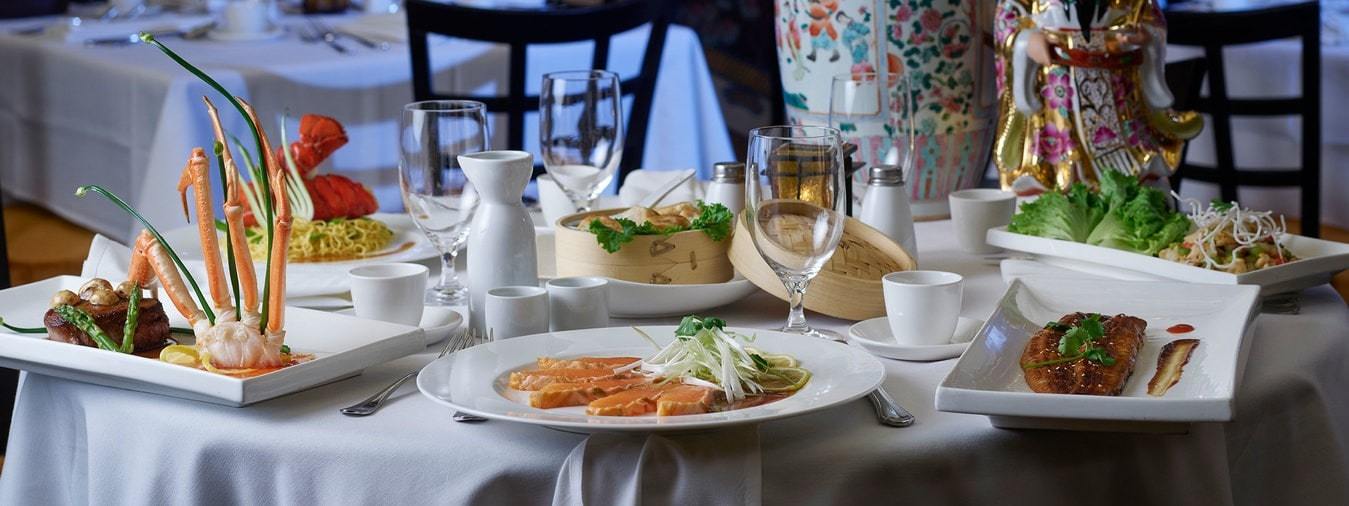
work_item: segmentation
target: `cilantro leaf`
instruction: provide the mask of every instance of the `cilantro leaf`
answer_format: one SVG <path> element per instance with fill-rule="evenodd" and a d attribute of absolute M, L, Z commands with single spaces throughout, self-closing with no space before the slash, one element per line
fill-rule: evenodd
<path fill-rule="evenodd" d="M 1070 327 L 1056 321 L 1051 321 L 1045 324 L 1044 329 L 1049 330 L 1064 332 L 1069 331 Z"/>
<path fill-rule="evenodd" d="M 689 315 L 684 317 L 675 332 L 675 336 L 695 336 L 703 330 L 712 329 L 724 329 L 727 323 L 720 318 L 710 317 L 705 318 L 694 315 Z"/>
<path fill-rule="evenodd" d="M 1225 212 L 1229 210 L 1233 207 L 1234 203 L 1232 202 L 1225 202 L 1217 198 L 1212 199 L 1210 204 L 1214 211 L 1221 212 Z"/>

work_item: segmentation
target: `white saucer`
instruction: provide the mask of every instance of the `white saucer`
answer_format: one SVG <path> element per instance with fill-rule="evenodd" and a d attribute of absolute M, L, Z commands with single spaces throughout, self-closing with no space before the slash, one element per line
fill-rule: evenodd
<path fill-rule="evenodd" d="M 463 317 L 459 312 L 449 307 L 427 305 L 424 309 L 421 321 L 418 326 L 423 329 L 425 338 L 425 345 L 430 346 L 442 342 L 463 324 Z M 354 316 L 354 308 L 346 308 L 335 313 Z"/>
<path fill-rule="evenodd" d="M 963 352 L 984 322 L 973 318 L 960 317 L 949 344 L 933 345 L 902 345 L 895 342 L 886 317 L 878 317 L 854 324 L 849 330 L 849 339 L 875 355 L 887 358 L 910 361 L 935 361 L 959 357 Z"/>
<path fill-rule="evenodd" d="M 285 35 L 286 31 L 278 27 L 271 30 L 262 32 L 230 32 L 218 30 L 211 30 L 205 35 L 209 39 L 224 42 L 252 42 L 269 41 L 281 38 Z"/>

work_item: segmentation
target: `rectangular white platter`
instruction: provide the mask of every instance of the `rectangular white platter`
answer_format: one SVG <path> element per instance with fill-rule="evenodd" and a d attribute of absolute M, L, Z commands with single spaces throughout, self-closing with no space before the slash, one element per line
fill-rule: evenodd
<path fill-rule="evenodd" d="M 45 334 L 16 334 L 0 328 L 0 366 L 90 383 L 238 407 L 293 393 L 359 374 L 368 367 L 424 350 L 423 330 L 418 328 L 292 307 L 286 309 L 286 342 L 294 352 L 316 355 L 313 360 L 255 377 L 240 379 L 142 357 L 48 340 Z M 8 324 L 24 327 L 40 327 L 52 295 L 62 289 L 76 290 L 84 280 L 73 276 L 61 276 L 0 291 L 0 313 Z M 163 300 L 171 325 L 185 327 L 186 323 L 168 301 Z M 175 335 L 180 341 L 191 337 Z"/>
<path fill-rule="evenodd" d="M 1043 262 L 1071 269 L 1104 274 L 1114 278 L 1160 279 L 1200 283 L 1236 285 L 1255 285 L 1260 287 L 1262 297 L 1292 292 L 1326 283 L 1337 273 L 1349 268 L 1349 244 L 1340 243 L 1290 234 L 1286 236 L 1285 245 L 1300 260 L 1239 275 L 1206 269 L 1123 250 L 1009 232 L 1005 226 L 989 230 L 986 237 L 989 244 L 1009 250 L 1031 254 Z"/>
<path fill-rule="evenodd" d="M 1249 326 L 1257 315 L 1258 288 L 1253 286 L 1099 280 L 1064 277 L 1026 277 L 1014 279 L 997 307 L 935 393 L 937 410 L 988 415 L 994 427 L 1161 432 L 1183 431 L 1189 422 L 1220 422 L 1232 420 L 1234 393 L 1245 364 Z M 1121 396 L 1104 396 L 1034 393 L 1026 383 L 1019 361 L 1027 341 L 1047 323 L 1077 311 L 1108 315 L 1127 314 L 1147 321 L 1145 341 Z M 1165 344 L 1181 337 L 1200 340 L 1179 382 L 1160 398 L 1147 395 L 1147 384 L 1154 374 L 1159 353 Z M 1177 335 L 1169 334 L 1166 328 L 1182 323 L 1192 325 L 1195 331 Z"/>

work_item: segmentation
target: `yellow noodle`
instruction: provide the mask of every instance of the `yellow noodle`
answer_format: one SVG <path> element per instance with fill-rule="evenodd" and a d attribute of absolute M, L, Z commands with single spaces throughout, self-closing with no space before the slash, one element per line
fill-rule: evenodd
<path fill-rule="evenodd" d="M 318 221 L 294 220 L 288 250 L 288 260 L 298 262 L 318 260 L 338 260 L 359 258 L 377 253 L 388 247 L 395 233 L 384 224 L 371 218 L 321 220 Z M 252 228 L 247 232 L 250 252 L 254 259 L 266 258 L 266 241 L 261 229 Z"/>

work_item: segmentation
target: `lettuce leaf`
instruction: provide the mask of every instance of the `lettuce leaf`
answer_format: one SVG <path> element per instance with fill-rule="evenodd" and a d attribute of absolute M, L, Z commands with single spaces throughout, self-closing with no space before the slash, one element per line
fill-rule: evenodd
<path fill-rule="evenodd" d="M 1106 213 L 1106 205 L 1100 196 L 1094 193 L 1082 183 L 1075 183 L 1067 193 L 1047 192 L 1034 201 L 1021 204 L 1019 212 L 1013 217 L 1007 230 L 1016 233 L 1076 242 L 1085 242 L 1092 231 L 1102 220 Z"/>
<path fill-rule="evenodd" d="M 1191 222 L 1184 214 L 1171 209 L 1168 195 L 1160 190 L 1142 185 L 1136 177 L 1108 170 L 1101 179 L 1101 197 L 1107 204 L 1108 210 L 1104 218 L 1091 232 L 1085 242 L 1095 245 L 1136 252 L 1152 256 L 1164 248 L 1182 240 L 1191 228 Z"/>

